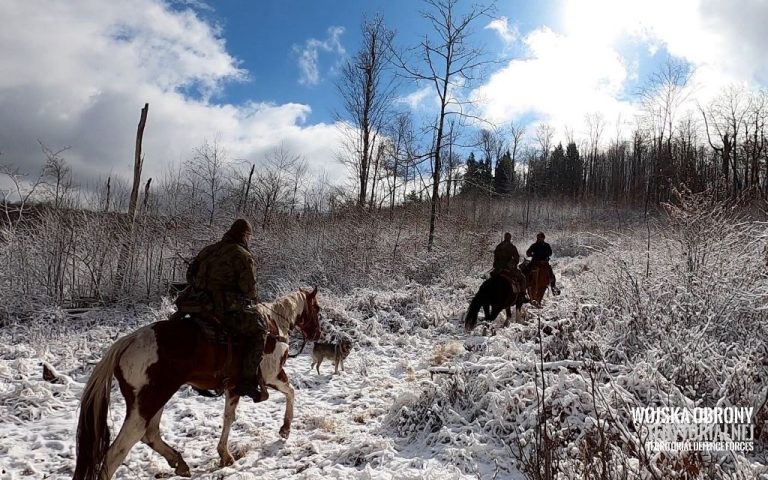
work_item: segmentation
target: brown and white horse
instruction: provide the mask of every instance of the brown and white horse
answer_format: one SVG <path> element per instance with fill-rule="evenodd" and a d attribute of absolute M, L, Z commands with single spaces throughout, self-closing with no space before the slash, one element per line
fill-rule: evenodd
<path fill-rule="evenodd" d="M 140 440 L 164 457 L 177 475 L 190 476 L 190 470 L 180 454 L 160 438 L 159 427 L 164 406 L 180 387 L 187 383 L 200 390 L 227 391 L 222 434 L 217 448 L 222 466 L 231 465 L 234 460 L 228 448 L 228 436 L 240 398 L 233 391 L 240 377 L 240 345 L 233 340 L 216 341 L 211 339 L 213 329 L 201 321 L 173 317 L 141 328 L 118 340 L 109 348 L 94 369 L 83 391 L 77 433 L 77 459 L 73 480 L 110 480 L 132 447 Z M 266 383 L 286 396 L 286 407 L 283 424 L 279 432 L 284 439 L 288 437 L 293 416 L 294 390 L 283 367 L 288 356 L 288 337 L 294 326 L 299 328 L 306 339 L 315 340 L 320 336 L 319 313 L 316 288 L 312 291 L 301 290 L 287 295 L 271 303 L 260 304 L 255 307 L 267 320 L 269 331 L 261 366 Z M 111 445 L 107 417 L 113 375 L 117 379 L 126 403 L 126 416 L 119 433 Z"/>

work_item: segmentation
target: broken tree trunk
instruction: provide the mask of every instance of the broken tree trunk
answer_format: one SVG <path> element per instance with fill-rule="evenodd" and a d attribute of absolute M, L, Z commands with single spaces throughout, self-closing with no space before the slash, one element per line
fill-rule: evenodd
<path fill-rule="evenodd" d="M 143 135 L 147 117 L 149 104 L 145 102 L 145 106 L 142 109 L 136 137 L 134 164 L 134 175 L 128 211 L 128 221 L 127 232 L 123 239 L 118 259 L 115 287 L 115 296 L 120 295 L 123 291 L 126 276 L 128 273 L 128 264 L 134 241 L 134 228 L 143 163 L 142 148 Z"/>

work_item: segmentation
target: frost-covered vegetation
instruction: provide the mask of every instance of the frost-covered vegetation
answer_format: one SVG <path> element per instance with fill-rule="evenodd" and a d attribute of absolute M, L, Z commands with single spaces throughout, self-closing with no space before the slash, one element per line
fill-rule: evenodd
<path fill-rule="evenodd" d="M 471 202 L 444 218 L 438 247 L 428 253 L 417 241 L 418 207 L 403 208 L 390 224 L 387 214 L 321 220 L 321 216 L 284 223 L 282 229 L 262 230 L 256 246 L 263 297 L 302 285 L 320 284 L 325 340 L 348 336 L 355 344 L 342 376 L 309 372 L 309 352 L 288 361 L 288 370 L 298 390 L 295 435 L 285 443 L 276 439 L 282 400 L 275 397 L 262 406 L 244 402 L 231 439 L 239 461 L 225 469 L 217 469 L 214 446 L 220 429 L 221 401 L 202 398 L 184 388 L 169 404 L 161 429 L 167 441 L 182 450 L 197 478 L 218 478 L 250 474 L 267 478 L 749 478 L 768 474 L 760 437 L 753 453 L 652 453 L 629 418 L 632 406 L 754 406 L 759 436 L 765 416 L 766 376 L 766 229 L 757 207 L 714 199 L 714 195 L 683 192 L 662 211 L 623 219 L 624 228 L 616 227 L 615 213 L 575 207 L 558 209 L 544 202 L 533 207 L 539 222 L 523 234 L 525 204 L 489 201 L 469 216 Z M 78 398 L 92 366 L 116 337 L 168 314 L 172 306 L 153 289 L 149 302 L 139 288 L 132 298 L 72 317 L 51 302 L 17 299 L 33 306 L 6 320 L 0 332 L 0 412 L 4 439 L 0 465 L 9 478 L 69 478 L 74 464 L 74 421 Z M 517 244 L 525 245 L 532 232 L 546 230 L 556 252 L 555 269 L 566 292 L 559 298 L 546 297 L 544 309 L 528 309 L 525 321 L 506 327 L 481 324 L 469 337 L 463 333 L 463 313 L 489 265 L 499 227 L 514 231 Z M 132 452 L 117 478 L 141 477 L 171 471 L 160 457 L 141 445 Z M 216 229 L 187 229 L 188 249 L 216 237 Z M 22 240 L 44 255 L 46 235 L 27 232 Z M 122 421 L 119 400 L 112 415 L 113 429 Z M 42 379 L 42 362 L 53 372 L 53 382 Z M 503 219 L 501 226 L 487 222 L 490 217 Z"/>
<path fill-rule="evenodd" d="M 762 408 L 766 395 L 766 307 L 768 300 L 765 223 L 741 215 L 733 203 L 713 201 L 712 196 L 684 194 L 669 210 L 663 224 L 642 234 L 596 236 L 583 244 L 593 252 L 590 256 L 561 260 L 557 264 L 568 280 L 569 293 L 540 311 L 530 310 L 526 323 L 498 331 L 495 337 L 467 342 L 468 353 L 455 361 L 456 373 L 446 380 L 400 400 L 391 413 L 387 423 L 410 442 L 449 447 L 472 459 L 512 455 L 525 478 L 752 478 L 768 474 L 760 436 L 766 413 Z M 717 407 L 732 406 L 754 407 L 757 412 L 755 454 L 719 452 L 650 452 L 631 419 L 631 408 L 652 406 Z"/>

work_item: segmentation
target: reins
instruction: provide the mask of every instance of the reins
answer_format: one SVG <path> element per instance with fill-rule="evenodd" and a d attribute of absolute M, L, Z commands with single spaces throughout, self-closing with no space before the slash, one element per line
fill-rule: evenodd
<path fill-rule="evenodd" d="M 290 329 L 288 335 L 297 326 L 297 322 L 291 322 L 290 319 L 270 306 L 266 304 L 260 304 L 261 307 L 271 311 L 275 315 L 286 321 L 289 325 Z M 299 329 L 303 338 L 302 344 L 298 352 L 294 354 L 288 354 L 288 358 L 294 358 L 301 354 L 303 351 L 307 342 L 307 338 L 302 329 Z M 285 343 L 289 343 L 289 339 L 285 337 L 268 334 L 277 340 Z M 304 294 L 304 307 L 302 313 L 299 315 L 304 315 L 304 313 L 308 308 L 306 294 Z"/>

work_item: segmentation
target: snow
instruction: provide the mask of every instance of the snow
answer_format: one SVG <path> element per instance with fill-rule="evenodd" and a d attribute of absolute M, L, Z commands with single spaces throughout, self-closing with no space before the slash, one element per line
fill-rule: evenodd
<path fill-rule="evenodd" d="M 545 430 L 558 465 L 556 478 L 650 478 L 671 478 L 693 468 L 704 478 L 768 478 L 767 462 L 759 448 L 755 453 L 719 452 L 691 456 L 683 452 L 659 454 L 645 451 L 630 420 L 630 409 L 639 406 L 752 406 L 758 412 L 766 395 L 765 356 L 768 285 L 761 243 L 741 240 L 765 234 L 742 227 L 707 241 L 710 254 L 694 265 L 681 252 L 679 231 L 672 229 L 652 239 L 653 262 L 647 262 L 646 239 L 635 236 L 596 237 L 590 245 L 573 245 L 573 257 L 559 258 L 555 265 L 564 294 L 558 298 L 546 297 L 544 309 L 529 309 L 525 319 L 506 328 L 481 322 L 472 334 L 464 334 L 462 316 L 481 281 L 482 265 L 472 275 L 437 274 L 428 285 L 413 283 L 354 289 L 343 294 L 320 291 L 325 342 L 345 335 L 354 342 L 343 373 L 334 376 L 332 362 L 324 362 L 320 375 L 311 370 L 310 344 L 301 356 L 287 360 L 287 370 L 297 391 L 295 417 L 290 438 L 285 442 L 277 435 L 285 405 L 278 392 L 261 405 L 242 400 L 229 442 L 237 461 L 232 467 L 218 468 L 217 446 L 224 400 L 204 398 L 185 387 L 168 403 L 160 428 L 164 439 L 182 453 L 196 479 L 292 478 L 397 479 L 533 478 Z M 104 350 L 120 336 L 169 314 L 167 301 L 157 309 L 95 310 L 71 320 L 54 310 L 42 313 L 39 322 L 12 324 L 0 329 L 0 479 L 71 478 L 78 400 L 85 381 Z M 173 477 L 171 467 L 147 446 L 136 445 L 115 478 Z M 113 432 L 122 422 L 121 395 L 115 394 L 110 415 Z M 42 362 L 56 372 L 57 384 L 42 379 Z"/>
<path fill-rule="evenodd" d="M 283 441 L 278 434 L 285 405 L 283 394 L 272 392 L 269 400 L 261 404 L 241 400 L 229 445 L 237 460 L 233 467 L 219 468 L 216 446 L 221 430 L 223 399 L 204 398 L 184 386 L 166 406 L 160 429 L 164 440 L 182 453 L 196 479 L 294 478 L 385 479 L 465 479 L 497 472 L 497 478 L 517 478 L 511 458 L 488 458 L 468 427 L 455 431 L 444 425 L 440 442 L 411 441 L 392 425 L 399 406 L 420 398 L 445 380 L 441 374 L 430 380 L 429 366 L 447 364 L 465 354 L 461 316 L 478 281 L 471 278 L 462 290 L 443 285 L 428 288 L 416 284 L 388 292 L 360 289 L 345 297 L 322 297 L 326 341 L 343 334 L 353 337 L 354 348 L 345 362 L 345 372 L 333 376 L 333 362 L 324 362 L 320 375 L 310 369 L 311 343 L 299 357 L 288 360 L 286 369 L 297 391 L 294 421 L 290 439 Z M 96 310 L 74 320 L 53 312 L 56 329 L 46 322 L 35 325 L 20 325 L 0 331 L 0 448 L 0 479 L 44 478 L 55 479 L 72 478 L 75 454 L 74 433 L 76 429 L 79 396 L 94 364 L 101 358 L 101 352 L 122 335 L 164 316 L 170 310 L 167 302 L 156 311 L 145 307 L 136 311 Z M 136 444 L 114 478 L 174 477 L 173 471 L 161 456 L 142 444 Z M 109 424 L 113 437 L 121 424 L 125 406 L 114 384 Z M 58 376 L 55 384 L 42 379 L 43 362 Z"/>

